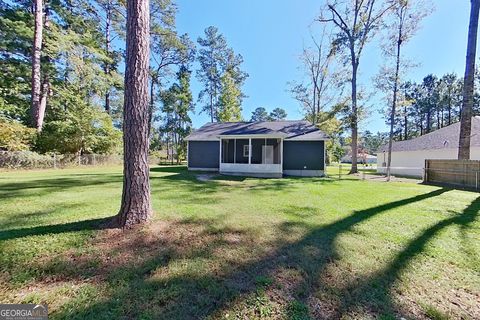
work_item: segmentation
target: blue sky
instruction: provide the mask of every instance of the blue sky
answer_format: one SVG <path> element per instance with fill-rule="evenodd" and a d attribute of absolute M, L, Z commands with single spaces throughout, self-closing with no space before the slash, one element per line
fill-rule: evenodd
<path fill-rule="evenodd" d="M 229 45 L 244 57 L 243 69 L 250 75 L 245 84 L 244 91 L 248 96 L 243 102 L 243 115 L 248 120 L 254 108 L 262 106 L 270 110 L 276 107 L 282 107 L 288 112 L 288 119 L 300 119 L 302 116 L 300 107 L 287 91 L 287 82 L 301 78 L 298 56 L 301 52 L 303 43 L 309 39 L 309 27 L 314 29 L 319 26 L 312 23 L 324 1 L 302 0 L 204 0 L 200 1 L 178 0 L 177 28 L 180 33 L 188 33 L 194 41 L 203 34 L 203 30 L 210 25 L 216 26 L 226 38 Z M 436 0 L 435 11 L 423 21 L 421 29 L 405 48 L 405 55 L 420 65 L 409 72 L 408 80 L 420 81 L 428 73 L 439 75 L 449 72 L 454 72 L 463 76 L 464 69 L 470 0 Z M 376 91 L 372 86 L 372 77 L 377 74 L 382 58 L 376 42 L 370 42 L 361 60 L 360 71 L 360 81 L 367 91 Z M 379 95 L 370 100 L 371 117 L 361 125 L 361 130 L 380 131 L 387 131 L 382 115 L 378 110 L 382 108 L 382 101 Z M 194 127 L 198 127 L 208 121 L 208 115 L 197 113 L 192 116 Z M 201 87 L 193 76 L 192 90 L 196 98 Z"/>

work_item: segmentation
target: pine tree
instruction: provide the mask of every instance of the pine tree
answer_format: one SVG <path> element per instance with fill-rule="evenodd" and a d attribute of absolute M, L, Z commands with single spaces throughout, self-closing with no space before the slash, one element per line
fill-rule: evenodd
<path fill-rule="evenodd" d="M 190 87 L 190 77 L 191 73 L 185 65 L 180 67 L 180 69 L 177 73 L 177 83 L 175 83 L 161 94 L 162 102 L 162 111 L 165 115 L 163 119 L 164 121 L 160 129 L 162 133 L 171 138 L 171 150 L 175 149 L 177 157 L 177 164 L 186 154 L 186 144 L 184 139 L 191 131 L 192 124 L 189 113 L 193 111 L 193 99 Z"/>
<path fill-rule="evenodd" d="M 268 114 L 265 108 L 261 107 L 258 107 L 252 112 L 251 121 L 267 121 L 268 119 Z"/>
<path fill-rule="evenodd" d="M 277 107 L 278 108 L 273 109 L 271 113 L 270 111 L 269 118 L 272 121 L 277 121 L 284 120 L 287 118 L 287 114 L 285 110 Z"/>
<path fill-rule="evenodd" d="M 149 0 L 127 0 L 127 28 L 125 85 L 124 114 L 124 175 L 121 207 L 117 217 L 120 226 L 126 228 L 147 221 L 152 214 L 150 195 L 149 168 L 148 155 L 149 148 L 148 97 L 148 78 L 150 53 L 149 42 L 150 31 L 149 24 Z"/>
<path fill-rule="evenodd" d="M 43 29 L 44 25 L 43 18 L 44 13 L 43 6 L 43 0 L 35 0 L 33 4 L 34 18 L 34 30 L 32 50 L 32 70 L 31 93 L 31 116 L 32 126 L 38 130 L 36 131 L 41 131 L 42 129 L 44 113 L 45 111 L 41 109 L 41 61 L 43 37 Z"/>
<path fill-rule="evenodd" d="M 235 122 L 242 120 L 241 110 L 242 112 L 241 103 L 241 91 L 237 84 L 232 76 L 231 72 L 227 71 L 221 78 L 221 90 L 219 100 L 218 112 L 217 117 L 217 121 L 222 122 Z"/>
<path fill-rule="evenodd" d="M 459 160 L 466 160 L 470 159 L 470 150 L 471 122 L 474 100 L 474 84 L 475 62 L 478 24 L 480 5 L 480 0 L 471 0 L 471 9 L 468 36 L 465 75 L 464 78 L 464 86 L 462 107 L 458 157 Z"/>
<path fill-rule="evenodd" d="M 222 92 L 222 82 L 229 82 L 223 77 L 227 72 L 232 80 L 233 79 L 236 88 L 240 90 L 239 98 L 240 103 L 245 96 L 241 90 L 243 83 L 249 75 L 240 69 L 244 57 L 236 54 L 232 49 L 227 46 L 226 40 L 216 27 L 210 26 L 205 31 L 205 37 L 197 40 L 200 47 L 197 58 L 200 66 L 196 73 L 197 79 L 202 83 L 204 87 L 200 92 L 198 100 L 204 103 L 202 110 L 208 113 L 212 122 L 219 121 L 220 96 Z"/>

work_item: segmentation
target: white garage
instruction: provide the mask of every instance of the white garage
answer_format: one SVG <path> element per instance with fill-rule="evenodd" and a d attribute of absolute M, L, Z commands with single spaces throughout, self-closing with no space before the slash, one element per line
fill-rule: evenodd
<path fill-rule="evenodd" d="M 425 163 L 425 159 L 456 159 L 458 154 L 458 144 L 460 128 L 460 122 L 451 125 L 419 137 L 409 140 L 393 142 L 392 150 L 391 173 L 395 175 L 422 177 Z M 480 160 L 480 116 L 472 117 L 471 148 L 471 160 Z M 377 172 L 382 173 L 386 172 L 386 164 L 388 157 L 388 145 L 383 145 L 377 153 Z"/>

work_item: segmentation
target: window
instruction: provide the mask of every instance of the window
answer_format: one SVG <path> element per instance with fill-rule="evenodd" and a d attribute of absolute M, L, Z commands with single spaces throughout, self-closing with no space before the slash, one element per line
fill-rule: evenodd
<path fill-rule="evenodd" d="M 249 157 L 249 145 L 244 145 L 243 148 L 243 157 Z"/>

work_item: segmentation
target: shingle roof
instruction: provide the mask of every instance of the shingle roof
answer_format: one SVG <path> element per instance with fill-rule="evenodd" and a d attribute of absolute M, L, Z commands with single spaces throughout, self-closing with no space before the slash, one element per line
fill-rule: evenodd
<path fill-rule="evenodd" d="M 328 136 L 323 132 L 307 121 L 299 120 L 301 121 L 273 121 L 251 122 L 237 122 L 215 123 L 208 123 L 191 133 L 186 139 L 195 141 L 198 140 L 216 140 L 221 135 L 253 135 L 258 134 L 262 135 L 275 134 L 281 134 L 285 139 L 298 140 L 323 140 L 328 139 Z"/>
<path fill-rule="evenodd" d="M 416 138 L 408 140 L 393 142 L 392 151 L 411 151 L 435 149 L 458 148 L 460 128 L 460 123 L 458 122 L 453 124 Z M 471 147 L 480 147 L 480 116 L 476 116 L 472 118 L 471 141 Z M 379 149 L 377 153 L 386 152 L 388 149 L 388 143 Z"/>

